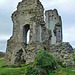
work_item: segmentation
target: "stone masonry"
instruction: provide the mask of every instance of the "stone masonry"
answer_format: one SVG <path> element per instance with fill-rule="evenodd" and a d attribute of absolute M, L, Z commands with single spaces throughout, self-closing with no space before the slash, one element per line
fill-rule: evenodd
<path fill-rule="evenodd" d="M 50 30 L 51 30 L 51 37 L 52 35 L 51 39 L 51 43 L 49 44 L 53 45 L 51 44 L 56 44 L 58 42 L 62 42 L 62 26 L 61 15 L 60 17 L 56 9 L 53 10 L 50 10 L 46 11 L 45 16 L 46 14 L 46 28 Z"/>
<path fill-rule="evenodd" d="M 14 65 L 19 66 L 22 62 L 28 64 L 31 62 L 33 62 L 35 60 L 37 53 L 40 49 L 45 50 L 49 52 L 55 56 L 58 61 L 60 60 L 61 61 L 62 59 L 59 59 L 58 60 L 58 55 L 60 54 L 59 58 L 61 58 L 61 55 L 63 51 L 65 52 L 66 50 L 67 58 L 70 54 L 71 55 L 71 59 L 70 56 L 68 60 L 71 60 L 72 62 L 72 63 L 69 63 L 69 64 L 65 61 L 66 59 L 63 59 L 64 60 L 62 61 L 69 65 L 73 65 L 73 58 L 73 52 L 71 46 L 70 45 L 66 47 L 68 47 L 71 48 L 71 49 L 70 53 L 68 50 L 70 50 L 64 46 L 66 45 L 63 43 L 62 47 L 60 47 L 62 42 L 62 23 L 61 18 L 58 14 L 57 10 L 56 9 L 52 10 L 49 10 L 45 12 L 46 18 L 46 23 L 44 20 L 44 8 L 40 1 L 38 0 L 22 0 L 22 2 L 19 2 L 18 7 L 17 5 L 17 10 L 12 14 L 13 28 L 13 34 L 9 40 L 7 42 L 7 48 L 5 58 L 4 65 Z M 56 47 L 57 48 L 57 43 L 59 46 L 57 51 Z M 30 31 L 29 35 L 28 37 L 28 33 Z M 64 53 L 63 56 L 65 57 Z M 29 40 L 26 40 L 28 39 L 29 37 Z M 61 50 L 62 52 L 59 51 Z M 29 44 L 28 42 L 29 41 Z M 64 48 L 66 49 L 63 49 Z"/>

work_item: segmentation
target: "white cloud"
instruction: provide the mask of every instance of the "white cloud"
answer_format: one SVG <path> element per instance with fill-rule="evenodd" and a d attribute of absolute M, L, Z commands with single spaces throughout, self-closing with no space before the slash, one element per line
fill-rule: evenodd
<path fill-rule="evenodd" d="M 18 2 L 23 1 L 21 0 L 13 0 L 15 1 L 11 0 L 0 0 L 0 9 L 2 9 L 6 11 L 13 11 L 11 12 L 15 11 L 18 4 Z"/>
<path fill-rule="evenodd" d="M 0 50 L 0 52 L 7 52 L 4 50 Z"/>
<path fill-rule="evenodd" d="M 0 6 L 1 6 L 6 3 L 6 0 L 0 0 Z"/>
<path fill-rule="evenodd" d="M 74 12 L 75 14 L 75 7 L 74 9 L 75 5 L 75 0 L 40 0 L 44 6 L 46 10 L 53 9 L 55 8 L 64 13 L 66 12 L 69 13 L 71 12 L 72 14 Z M 73 12 L 70 11 L 73 9 Z"/>
<path fill-rule="evenodd" d="M 4 47 L 5 45 L 0 43 L 0 47 Z"/>
<path fill-rule="evenodd" d="M 70 27 L 64 28 L 63 33 L 63 41 L 66 42 L 70 42 L 71 43 L 73 47 L 75 47 L 74 43 L 75 45 L 75 24 Z"/>
<path fill-rule="evenodd" d="M 48 0 L 50 1 L 46 0 L 40 0 L 43 4 L 45 8 L 50 8 L 54 6 L 60 6 L 58 5 L 63 4 L 69 0 Z"/>
<path fill-rule="evenodd" d="M 0 40 L 8 40 L 9 39 L 11 35 L 0 35 Z"/>

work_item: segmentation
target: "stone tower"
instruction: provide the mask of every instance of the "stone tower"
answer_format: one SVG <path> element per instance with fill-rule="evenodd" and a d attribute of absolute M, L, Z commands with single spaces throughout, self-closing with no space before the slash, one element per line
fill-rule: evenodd
<path fill-rule="evenodd" d="M 46 29 L 47 27 L 50 31 L 51 29 L 51 45 L 54 44 L 59 43 L 57 42 L 62 42 L 62 26 L 61 15 L 60 17 L 56 9 L 52 10 L 49 10 L 45 12 L 46 18 Z"/>

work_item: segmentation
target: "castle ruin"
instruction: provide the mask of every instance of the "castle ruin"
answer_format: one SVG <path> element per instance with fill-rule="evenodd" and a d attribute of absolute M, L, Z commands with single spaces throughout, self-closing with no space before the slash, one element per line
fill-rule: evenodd
<path fill-rule="evenodd" d="M 12 14 L 13 28 L 13 34 L 9 40 L 7 42 L 7 47 L 6 54 L 5 58 L 4 65 L 17 65 L 17 66 L 22 62 L 27 63 L 25 64 L 29 64 L 29 63 L 34 61 L 36 57 L 37 53 L 40 49 L 45 50 L 51 53 L 51 51 L 54 56 L 55 51 L 52 51 L 52 49 L 57 48 L 53 45 L 60 45 L 61 42 L 62 44 L 62 23 L 61 16 L 59 16 L 58 11 L 56 9 L 52 10 L 47 10 L 45 13 L 45 15 L 46 17 L 44 22 L 44 8 L 40 1 L 38 0 L 22 0 L 22 2 L 19 2 L 18 7 L 17 5 L 17 10 Z M 28 37 L 28 32 L 30 32 L 29 35 Z M 28 43 L 28 39 L 29 37 L 29 41 Z M 73 49 L 71 48 L 70 48 L 71 50 Z"/>

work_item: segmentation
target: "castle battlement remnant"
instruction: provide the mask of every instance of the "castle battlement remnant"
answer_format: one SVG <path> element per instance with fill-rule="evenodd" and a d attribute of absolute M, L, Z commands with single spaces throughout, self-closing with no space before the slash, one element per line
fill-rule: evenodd
<path fill-rule="evenodd" d="M 58 42 L 62 42 L 62 26 L 61 15 L 60 17 L 56 9 L 52 10 L 49 10 L 45 12 L 46 18 L 46 28 L 50 30 L 51 30 L 51 37 L 52 35 L 51 39 L 51 43 L 49 44 L 53 45 L 51 44 L 56 44 Z"/>
<path fill-rule="evenodd" d="M 70 50 L 70 53 L 67 51 L 69 55 L 73 53 L 72 51 L 72 47 L 69 45 L 65 46 L 63 45 L 65 45 L 62 41 L 62 21 L 60 16 L 59 15 L 57 10 L 56 9 L 52 10 L 47 10 L 45 13 L 45 15 L 46 17 L 44 22 L 44 8 L 40 1 L 38 0 L 22 0 L 22 2 L 19 2 L 17 8 L 17 10 L 13 13 L 11 17 L 13 22 L 13 34 L 9 40 L 7 42 L 7 48 L 5 58 L 4 65 L 15 65 L 19 66 L 21 63 L 22 62 L 27 63 L 25 64 L 29 64 L 29 63 L 34 61 L 36 57 L 37 53 L 40 49 L 45 50 L 49 52 L 55 56 L 58 61 L 60 59 L 57 59 L 57 55 L 54 53 L 56 53 L 55 51 L 57 47 L 55 46 L 58 45 L 59 45 L 58 50 L 63 49 L 63 46 L 67 48 L 64 49 L 69 49 L 68 48 L 67 46 L 69 46 Z M 70 56 L 72 63 L 70 63 L 70 65 L 73 64 L 73 57 L 72 55 Z M 60 55 L 59 58 L 61 57 L 63 50 L 62 51 L 59 55 Z M 67 62 L 66 63 L 68 62 L 64 61 L 65 59 L 64 57 L 63 60 L 64 58 L 63 62 Z M 63 57 L 65 56 L 63 52 Z M 66 50 L 64 50 L 65 53 Z M 68 44 L 70 43 L 65 43 Z M 59 46 L 61 45 L 62 47 Z M 60 60 L 61 62 L 61 59 Z"/>

